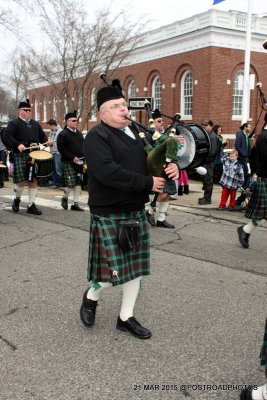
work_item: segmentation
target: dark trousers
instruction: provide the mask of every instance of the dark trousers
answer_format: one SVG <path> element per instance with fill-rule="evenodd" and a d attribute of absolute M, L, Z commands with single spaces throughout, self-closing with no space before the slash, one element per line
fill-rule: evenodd
<path fill-rule="evenodd" d="M 213 190 L 213 178 L 214 172 L 215 160 L 214 160 L 212 161 L 211 161 L 202 165 L 203 167 L 207 169 L 207 173 L 203 177 L 203 178 L 204 198 L 210 201 L 211 201 L 211 198 Z"/>
<path fill-rule="evenodd" d="M 3 165 L 7 166 L 7 152 L 5 151 L 0 151 L 0 161 L 1 161 Z M 4 176 L 4 180 L 8 180 L 8 168 L 5 168 Z"/>

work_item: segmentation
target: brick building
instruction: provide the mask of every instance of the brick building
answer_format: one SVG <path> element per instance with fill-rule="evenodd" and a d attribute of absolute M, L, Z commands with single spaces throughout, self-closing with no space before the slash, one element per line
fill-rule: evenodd
<path fill-rule="evenodd" d="M 183 121 L 200 123 L 205 119 L 209 118 L 223 126 L 223 133 L 230 136 L 236 132 L 241 124 L 244 65 L 244 55 L 246 40 L 247 14 L 235 11 L 223 11 L 212 9 L 205 12 L 146 33 L 141 37 L 139 46 L 135 48 L 131 55 L 117 71 L 115 77 L 120 79 L 125 94 L 129 97 L 139 97 L 152 96 L 154 100 L 154 108 L 159 108 L 164 114 L 172 116 L 179 111 Z M 250 119 L 253 128 L 260 116 L 257 132 L 261 128 L 263 115 L 259 101 L 259 91 L 255 84 L 260 82 L 267 95 L 267 52 L 263 49 L 262 44 L 267 37 L 267 14 L 264 16 L 252 15 L 252 27 L 250 73 Z M 40 85 L 37 90 L 31 90 L 29 94 L 31 103 L 34 109 L 34 116 L 46 128 L 45 121 L 52 117 L 56 117 L 62 125 L 66 110 L 59 112 L 59 103 L 64 104 L 64 94 L 60 100 L 54 95 L 52 87 Z M 88 110 L 94 104 L 96 91 L 101 83 L 97 73 L 91 80 L 88 89 Z M 81 121 L 87 130 L 97 123 L 97 115 L 93 112 L 85 124 L 86 115 L 81 115 Z M 147 124 L 147 114 L 143 111 L 137 111 L 136 116 L 137 121 Z"/>

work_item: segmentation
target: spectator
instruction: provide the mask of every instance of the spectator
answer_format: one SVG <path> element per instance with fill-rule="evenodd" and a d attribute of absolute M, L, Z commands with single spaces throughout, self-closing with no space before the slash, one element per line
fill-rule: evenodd
<path fill-rule="evenodd" d="M 219 182 L 222 186 L 222 192 L 220 204 L 218 210 L 223 210 L 226 206 L 227 200 L 230 195 L 230 202 L 228 208 L 230 211 L 234 209 L 236 193 L 238 187 L 241 187 L 244 181 L 244 174 L 242 165 L 237 161 L 238 157 L 238 153 L 236 150 L 232 150 L 229 155 L 230 156 L 225 155 L 222 160 L 223 164 L 223 171 L 222 176 Z"/>
<path fill-rule="evenodd" d="M 53 156 L 54 161 L 55 165 L 55 169 L 52 175 L 52 180 L 54 185 L 58 188 L 61 186 L 61 176 L 62 168 L 61 155 L 57 147 L 57 139 L 58 135 L 62 130 L 62 128 L 60 127 L 55 119 L 50 119 L 47 123 L 47 124 L 50 128 L 50 132 L 49 136 L 52 141 L 52 144 L 50 150 Z"/>
<path fill-rule="evenodd" d="M 210 140 L 211 147 L 209 156 L 206 160 L 202 165 L 207 171 L 206 175 L 203 175 L 203 184 L 204 196 L 198 200 L 199 204 L 202 205 L 211 204 L 211 200 L 213 189 L 213 180 L 215 161 L 217 155 L 220 149 L 220 146 L 216 135 L 213 129 L 213 124 L 212 120 L 204 121 L 202 125 L 204 126 L 209 136 Z"/>

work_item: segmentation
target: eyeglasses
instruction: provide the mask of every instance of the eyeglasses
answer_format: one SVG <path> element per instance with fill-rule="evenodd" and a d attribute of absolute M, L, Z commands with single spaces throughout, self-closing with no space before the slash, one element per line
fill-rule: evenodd
<path fill-rule="evenodd" d="M 156 119 L 155 121 L 159 123 L 162 123 L 164 121 L 161 119 Z"/>
<path fill-rule="evenodd" d="M 125 103 L 116 103 L 110 106 L 102 106 L 101 108 L 117 109 L 121 107 L 128 107 L 128 103 L 124 102 Z"/>
<path fill-rule="evenodd" d="M 71 122 L 77 122 L 79 120 L 76 119 L 74 120 L 68 120 Z"/>
<path fill-rule="evenodd" d="M 29 109 L 22 109 L 22 111 L 27 112 L 31 112 L 31 110 Z"/>

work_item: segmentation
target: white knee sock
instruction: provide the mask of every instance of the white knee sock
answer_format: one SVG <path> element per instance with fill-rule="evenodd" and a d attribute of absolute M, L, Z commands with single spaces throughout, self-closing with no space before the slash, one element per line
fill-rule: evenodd
<path fill-rule="evenodd" d="M 263 384 L 265 385 L 260 386 L 256 389 L 253 389 L 252 392 L 252 399 L 255 400 L 266 400 L 267 398 L 267 384 Z"/>
<path fill-rule="evenodd" d="M 37 194 L 37 188 L 31 187 L 29 187 L 28 190 L 29 201 L 29 205 L 30 205 L 35 202 Z"/>
<path fill-rule="evenodd" d="M 170 202 L 157 202 L 157 206 L 159 213 L 157 220 L 161 222 L 165 220 L 166 218 L 166 213 L 168 209 L 169 203 Z"/>
<path fill-rule="evenodd" d="M 74 188 L 74 192 L 73 199 L 74 203 L 78 203 L 79 198 L 81 191 L 81 187 L 79 186 L 75 186 Z"/>
<path fill-rule="evenodd" d="M 69 195 L 72 190 L 72 188 L 66 187 L 65 186 L 63 197 L 68 198 Z"/>
<path fill-rule="evenodd" d="M 263 223 L 264 221 L 265 220 L 261 220 L 255 221 L 256 220 L 251 220 L 248 224 L 243 227 L 243 229 L 246 233 L 251 234 L 253 230 Z"/>
<path fill-rule="evenodd" d="M 124 284 L 122 284 L 123 295 L 120 314 L 120 320 L 125 321 L 129 318 L 133 316 L 133 312 L 135 304 L 138 294 L 140 286 L 141 277 L 137 278 L 127 282 Z"/>
<path fill-rule="evenodd" d="M 16 198 L 20 198 L 24 189 L 24 187 L 21 187 L 15 184 L 14 189 Z"/>
<path fill-rule="evenodd" d="M 94 284 L 93 283 L 87 294 L 87 298 L 94 301 L 98 301 L 104 289 L 105 289 L 112 286 L 112 284 L 108 282 L 99 282 Z"/>

